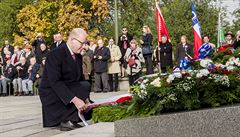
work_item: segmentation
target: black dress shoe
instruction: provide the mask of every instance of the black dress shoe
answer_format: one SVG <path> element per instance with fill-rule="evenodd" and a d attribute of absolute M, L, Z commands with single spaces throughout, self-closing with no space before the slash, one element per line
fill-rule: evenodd
<path fill-rule="evenodd" d="M 7 93 L 4 93 L 0 96 L 6 97 L 7 95 Z"/>
<path fill-rule="evenodd" d="M 69 121 L 65 122 L 61 122 L 60 127 L 59 125 L 60 131 L 68 131 L 76 129 L 73 123 Z"/>
<path fill-rule="evenodd" d="M 70 122 L 73 124 L 74 128 L 79 128 L 84 127 L 82 126 L 76 122 Z"/>

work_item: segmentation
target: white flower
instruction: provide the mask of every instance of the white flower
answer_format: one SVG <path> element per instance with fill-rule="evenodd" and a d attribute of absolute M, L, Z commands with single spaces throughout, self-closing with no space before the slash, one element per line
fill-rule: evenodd
<path fill-rule="evenodd" d="M 226 66 L 230 66 L 230 62 L 228 60 L 226 63 Z"/>
<path fill-rule="evenodd" d="M 146 79 L 142 81 L 144 82 L 142 83 L 146 83 L 150 80 Z"/>
<path fill-rule="evenodd" d="M 209 69 L 204 69 L 200 70 L 200 72 L 203 76 L 207 76 L 211 73 L 207 70 Z"/>
<path fill-rule="evenodd" d="M 170 84 L 172 82 L 169 78 L 165 81 L 168 81 L 166 82 Z"/>
<path fill-rule="evenodd" d="M 190 80 L 192 78 L 188 76 L 187 79 Z"/>
<path fill-rule="evenodd" d="M 160 82 L 161 79 L 159 77 L 157 78 L 153 81 L 150 83 L 152 85 L 156 87 L 161 87 L 161 80 Z"/>
<path fill-rule="evenodd" d="M 227 69 L 229 71 L 231 71 L 236 68 L 233 66 L 228 66 Z"/>
<path fill-rule="evenodd" d="M 231 65 L 234 65 L 234 61 L 230 60 L 232 61 L 229 61 L 230 66 Z"/>
<path fill-rule="evenodd" d="M 203 68 L 207 68 L 213 61 L 209 59 L 202 59 L 200 62 L 200 66 L 205 67 Z"/>
<path fill-rule="evenodd" d="M 213 74 L 212 77 L 214 80 L 214 82 L 219 83 L 220 83 L 225 86 L 229 87 L 230 85 L 230 81 L 228 77 L 229 76 L 222 76 L 218 74 Z"/>
<path fill-rule="evenodd" d="M 196 76 L 198 78 L 202 78 L 204 76 L 200 73 L 197 73 Z"/>
<path fill-rule="evenodd" d="M 182 76 L 181 72 L 177 72 L 173 74 L 175 75 L 174 76 L 177 78 L 182 78 Z"/>
<path fill-rule="evenodd" d="M 238 61 L 236 65 L 239 67 L 240 67 L 240 61 Z"/>
<path fill-rule="evenodd" d="M 177 99 L 175 94 L 171 94 L 168 96 L 171 100 L 176 101 Z"/>
<path fill-rule="evenodd" d="M 235 65 L 238 65 L 239 61 L 239 58 L 236 58 L 234 61 Z"/>
<path fill-rule="evenodd" d="M 188 83 L 184 83 L 183 86 L 183 88 L 185 91 L 189 91 L 191 88 L 189 84 Z"/>
<path fill-rule="evenodd" d="M 145 84 L 141 83 L 140 88 L 141 89 L 146 89 L 146 88 Z"/>
<path fill-rule="evenodd" d="M 229 60 L 229 64 L 232 65 L 236 64 L 235 63 L 236 58 L 235 57 L 231 57 Z"/>
<path fill-rule="evenodd" d="M 171 82 L 172 81 L 175 79 L 175 75 L 172 74 L 168 76 L 168 78 Z"/>

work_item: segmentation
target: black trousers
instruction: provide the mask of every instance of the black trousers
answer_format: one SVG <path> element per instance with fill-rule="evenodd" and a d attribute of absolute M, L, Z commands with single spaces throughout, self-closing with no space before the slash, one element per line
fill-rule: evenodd
<path fill-rule="evenodd" d="M 116 74 L 109 74 L 109 79 L 110 91 L 114 91 L 112 90 L 117 91 L 118 89 L 118 84 L 119 82 L 118 77 L 118 73 L 114 73 Z"/>
<path fill-rule="evenodd" d="M 129 77 L 129 84 L 130 86 L 134 84 L 134 83 L 140 76 L 140 72 L 134 75 L 128 75 Z"/>
<path fill-rule="evenodd" d="M 166 73 L 167 71 L 167 67 L 161 67 L 161 71 L 162 73 Z"/>
<path fill-rule="evenodd" d="M 147 75 L 152 74 L 154 73 L 153 68 L 152 55 L 145 55 L 144 57 L 147 71 Z"/>

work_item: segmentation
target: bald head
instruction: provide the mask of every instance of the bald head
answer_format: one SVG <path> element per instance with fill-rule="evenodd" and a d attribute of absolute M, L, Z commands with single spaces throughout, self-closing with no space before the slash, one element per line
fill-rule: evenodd
<path fill-rule="evenodd" d="M 80 54 L 83 49 L 85 46 L 86 41 L 87 37 L 87 35 L 86 31 L 80 28 L 76 28 L 72 30 L 69 34 L 67 43 L 70 49 L 76 54 Z"/>
<path fill-rule="evenodd" d="M 81 28 L 76 28 L 72 30 L 69 34 L 69 39 L 72 38 L 78 38 L 79 39 L 88 37 L 87 36 L 87 35 L 86 31 Z"/>

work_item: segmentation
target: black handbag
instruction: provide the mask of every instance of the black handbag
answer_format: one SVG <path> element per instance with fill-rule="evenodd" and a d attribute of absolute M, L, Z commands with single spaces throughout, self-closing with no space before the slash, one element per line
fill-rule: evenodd
<path fill-rule="evenodd" d="M 143 46 L 142 49 L 143 55 L 152 54 L 152 46 L 148 45 L 150 46 Z"/>

